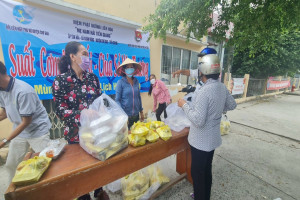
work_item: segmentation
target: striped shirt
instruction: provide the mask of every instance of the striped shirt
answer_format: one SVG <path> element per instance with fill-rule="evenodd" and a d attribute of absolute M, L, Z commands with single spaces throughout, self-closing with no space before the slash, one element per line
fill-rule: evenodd
<path fill-rule="evenodd" d="M 219 82 L 218 80 L 208 79 L 206 83 L 200 88 L 196 89 L 193 101 L 190 104 L 186 103 L 182 107 L 188 118 L 192 123 L 189 134 L 188 139 L 190 145 L 197 149 L 208 152 L 213 150 L 220 146 L 222 142 L 220 132 L 220 124 L 222 113 L 226 111 L 236 109 L 236 103 L 234 99 L 229 92 L 223 83 Z"/>

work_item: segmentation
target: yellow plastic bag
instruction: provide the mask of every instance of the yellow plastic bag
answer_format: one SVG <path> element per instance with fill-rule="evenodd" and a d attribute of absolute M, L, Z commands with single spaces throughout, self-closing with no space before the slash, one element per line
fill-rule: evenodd
<path fill-rule="evenodd" d="M 144 122 L 138 121 L 139 122 L 134 122 L 134 124 L 130 127 L 130 131 L 131 130 L 135 129 L 136 126 L 143 126 L 146 124 Z"/>
<path fill-rule="evenodd" d="M 148 134 L 149 130 L 146 126 L 143 125 L 145 124 L 139 124 L 141 125 L 136 125 L 132 131 L 131 129 L 131 134 L 137 135 L 140 136 L 146 136 Z"/>
<path fill-rule="evenodd" d="M 17 168 L 16 173 L 12 181 L 14 185 L 19 186 L 26 185 L 38 182 L 43 173 L 44 173 L 50 164 L 51 160 L 52 159 L 47 157 L 41 156 L 42 157 L 35 156 L 34 158 L 23 161 L 19 164 Z"/>
<path fill-rule="evenodd" d="M 159 139 L 159 135 L 154 131 L 153 130 L 149 130 L 149 132 L 146 137 L 146 139 L 150 142 L 155 142 Z"/>
<path fill-rule="evenodd" d="M 124 200 L 133 200 L 138 199 L 138 197 L 142 195 L 149 187 L 149 177 L 144 171 L 140 170 L 139 170 L 121 179 L 121 181 L 123 197 Z"/>
<path fill-rule="evenodd" d="M 171 129 L 170 130 L 169 126 L 166 125 L 157 129 L 156 130 L 156 131 L 163 140 L 165 141 L 169 140 L 172 136 Z"/>
<path fill-rule="evenodd" d="M 161 127 L 165 125 L 164 122 L 158 121 L 151 121 L 150 128 L 150 129 L 155 130 L 160 127 Z"/>
<path fill-rule="evenodd" d="M 144 123 L 146 127 L 150 130 L 151 121 L 150 121 L 146 123 Z"/>
<path fill-rule="evenodd" d="M 142 136 L 131 134 L 129 134 L 128 137 L 129 144 L 130 144 L 135 147 L 145 145 L 146 141 L 146 138 Z"/>
<path fill-rule="evenodd" d="M 166 176 L 164 175 L 158 166 L 154 165 L 150 165 L 147 169 L 148 173 L 149 173 L 150 181 L 150 185 L 152 185 L 156 183 L 157 182 L 159 182 L 161 185 L 169 182 L 171 180 Z"/>
<path fill-rule="evenodd" d="M 231 125 L 229 120 L 227 116 L 225 115 L 223 115 L 221 120 L 220 127 L 220 131 L 221 135 L 225 135 L 229 133 Z"/>

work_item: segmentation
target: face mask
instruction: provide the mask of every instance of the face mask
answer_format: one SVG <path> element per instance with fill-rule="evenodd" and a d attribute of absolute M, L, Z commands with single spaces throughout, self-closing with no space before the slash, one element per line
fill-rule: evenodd
<path fill-rule="evenodd" d="M 155 79 L 151 79 L 150 82 L 152 85 L 155 83 Z"/>
<path fill-rule="evenodd" d="M 127 68 L 126 70 L 125 68 L 125 73 L 128 77 L 132 77 L 135 70 L 134 68 Z"/>
<path fill-rule="evenodd" d="M 81 60 L 82 62 L 83 63 L 79 64 L 80 68 L 84 71 L 87 71 L 89 69 L 90 65 L 90 60 L 88 56 L 81 56 Z"/>

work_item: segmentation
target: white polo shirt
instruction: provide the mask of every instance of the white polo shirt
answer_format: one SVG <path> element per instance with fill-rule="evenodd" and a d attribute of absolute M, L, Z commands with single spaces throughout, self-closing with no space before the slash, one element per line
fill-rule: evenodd
<path fill-rule="evenodd" d="M 23 138 L 36 138 L 48 133 L 51 127 L 51 123 L 48 117 L 46 110 L 42 104 L 35 91 L 30 85 L 23 81 L 11 77 L 9 84 L 6 90 L 0 89 L 0 107 L 5 108 L 7 116 L 12 123 L 14 130 L 22 121 L 21 117 L 26 116 L 32 116 L 32 122 L 17 136 Z"/>

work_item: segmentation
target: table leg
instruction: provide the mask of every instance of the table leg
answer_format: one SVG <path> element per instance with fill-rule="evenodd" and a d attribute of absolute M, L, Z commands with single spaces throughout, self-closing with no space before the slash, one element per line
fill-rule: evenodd
<path fill-rule="evenodd" d="M 192 183 L 191 170 L 191 150 L 189 145 L 185 150 L 178 153 L 177 152 L 176 165 L 176 171 L 180 174 L 186 173 L 187 174 L 187 178 L 190 183 Z"/>

